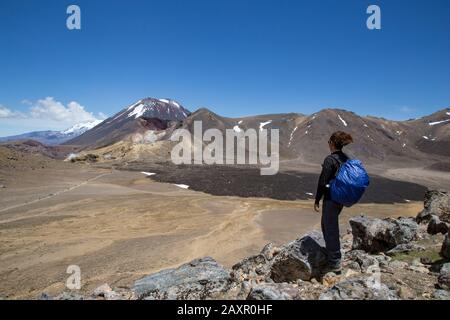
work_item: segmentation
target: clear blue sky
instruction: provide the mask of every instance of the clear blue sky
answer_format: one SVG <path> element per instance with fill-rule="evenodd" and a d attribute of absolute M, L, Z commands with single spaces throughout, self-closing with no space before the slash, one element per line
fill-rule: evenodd
<path fill-rule="evenodd" d="M 338 0 L 331 1 L 270 0 L 126 0 L 105 1 L 99 0 L 0 0 L 0 105 L 10 113 L 28 113 L 31 106 L 40 105 L 37 101 L 50 97 L 65 106 L 73 100 L 97 117 L 99 112 L 109 116 L 142 97 L 173 98 L 193 111 L 200 107 L 207 107 L 224 116 L 288 112 L 312 113 L 326 107 L 341 107 L 363 115 L 370 114 L 395 119 L 405 119 L 425 115 L 450 105 L 450 0 L 400 0 L 390 1 Z M 82 14 L 82 31 L 69 31 L 66 27 L 66 7 L 71 4 L 80 5 Z M 366 8 L 371 4 L 380 5 L 382 13 L 382 30 L 369 31 L 366 27 Z M 0 133 L 10 133 L 22 130 L 11 120 L 0 122 Z"/>

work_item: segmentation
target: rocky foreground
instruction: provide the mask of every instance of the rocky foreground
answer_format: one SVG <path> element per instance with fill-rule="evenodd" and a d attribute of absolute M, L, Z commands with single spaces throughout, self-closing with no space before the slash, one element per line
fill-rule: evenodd
<path fill-rule="evenodd" d="M 431 299 L 450 300 L 450 193 L 433 190 L 426 193 L 423 211 L 415 218 L 381 219 L 359 216 L 350 220 L 351 229 L 342 238 L 342 249 L 344 253 L 342 274 L 326 273 L 324 266 L 326 259 L 323 239 L 320 232 L 313 232 L 280 247 L 276 247 L 272 244 L 267 244 L 259 254 L 248 257 L 234 265 L 231 270 L 224 268 L 212 258 L 206 257 L 192 261 L 173 269 L 167 269 L 145 277 L 135 282 L 131 288 L 112 288 L 107 284 L 100 286 L 89 296 L 82 296 L 72 292 L 65 292 L 53 298 L 43 293 L 40 299 L 105 299 L 109 300 L 130 299 L 247 299 L 254 300 L 273 299 L 294 300 L 315 299 L 328 300 L 361 299 L 391 300 L 404 299 Z"/>

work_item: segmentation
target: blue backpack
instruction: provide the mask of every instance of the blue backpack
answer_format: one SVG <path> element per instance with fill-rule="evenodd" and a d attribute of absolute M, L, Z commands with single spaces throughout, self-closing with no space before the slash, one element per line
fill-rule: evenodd
<path fill-rule="evenodd" d="M 368 175 L 360 160 L 354 159 L 350 159 L 344 163 L 335 157 L 332 157 L 340 163 L 340 167 L 336 175 L 335 179 L 330 182 L 330 195 L 332 200 L 347 207 L 350 207 L 355 204 L 360 200 L 369 184 L 370 180 Z"/>

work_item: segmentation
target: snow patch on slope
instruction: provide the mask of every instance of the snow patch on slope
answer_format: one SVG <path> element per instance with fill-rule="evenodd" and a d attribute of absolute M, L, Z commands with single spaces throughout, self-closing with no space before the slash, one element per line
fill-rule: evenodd
<path fill-rule="evenodd" d="M 298 126 L 296 126 L 291 133 L 290 138 L 288 145 L 289 148 L 292 142 L 294 133 L 295 133 L 298 128 Z"/>
<path fill-rule="evenodd" d="M 437 125 L 443 123 L 449 122 L 450 120 L 450 119 L 446 119 L 448 120 L 444 120 L 435 122 L 430 122 L 429 125 L 432 126 Z"/>
<path fill-rule="evenodd" d="M 273 120 L 270 120 L 266 122 L 261 122 L 259 126 L 260 131 L 262 131 L 265 126 L 273 122 L 271 121 Z"/>
<path fill-rule="evenodd" d="M 188 185 L 182 184 L 173 184 L 176 186 L 183 189 L 187 189 L 190 187 Z"/>
<path fill-rule="evenodd" d="M 338 117 L 342 123 L 343 123 L 346 128 L 347 126 L 347 124 L 345 120 L 339 115 L 338 116 Z"/>
<path fill-rule="evenodd" d="M 144 104 L 140 104 L 135 107 L 134 107 L 133 111 L 128 114 L 128 118 L 129 117 L 135 116 L 135 120 L 136 119 L 140 117 L 144 114 L 147 109 L 145 105 Z"/>
<path fill-rule="evenodd" d="M 132 109 L 141 103 L 142 103 L 142 100 L 139 100 L 139 101 L 131 105 L 127 108 L 128 111 Z"/>

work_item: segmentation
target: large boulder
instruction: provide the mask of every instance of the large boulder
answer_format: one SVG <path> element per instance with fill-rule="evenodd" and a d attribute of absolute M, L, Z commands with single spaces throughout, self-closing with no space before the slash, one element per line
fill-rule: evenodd
<path fill-rule="evenodd" d="M 434 235 L 440 233 L 445 235 L 448 232 L 449 228 L 448 224 L 440 220 L 441 219 L 437 216 L 433 215 L 432 216 L 428 224 L 427 231 L 429 234 Z"/>
<path fill-rule="evenodd" d="M 445 259 L 450 259 L 450 230 L 449 230 L 444 239 L 444 241 L 442 246 L 441 253 L 442 257 L 447 258 Z"/>
<path fill-rule="evenodd" d="M 362 276 L 363 277 L 350 278 L 340 282 L 320 295 L 320 300 L 397 300 L 398 296 L 396 292 L 390 289 L 384 284 L 377 281 L 374 281 L 372 277 Z"/>
<path fill-rule="evenodd" d="M 352 228 L 353 238 L 353 250 L 363 250 L 370 253 L 375 253 L 388 251 L 396 247 L 397 245 L 404 244 L 416 239 L 418 230 L 418 224 L 413 219 L 405 218 L 394 219 L 388 218 L 386 219 L 370 218 L 363 216 L 359 216 L 351 219 L 350 224 Z"/>
<path fill-rule="evenodd" d="M 450 195 L 447 191 L 439 190 L 428 190 L 425 195 L 424 204 L 424 209 L 417 215 L 416 220 L 419 223 L 425 222 L 429 222 L 434 214 L 435 215 L 445 222 L 450 223 Z"/>
<path fill-rule="evenodd" d="M 441 268 L 440 273 L 438 279 L 439 287 L 441 287 L 443 289 L 450 290 L 450 263 L 445 263 Z"/>
<path fill-rule="evenodd" d="M 259 254 L 246 258 L 233 266 L 231 274 L 234 281 L 239 282 L 245 281 L 268 282 L 282 283 L 283 282 L 294 282 L 298 280 L 309 280 L 314 277 L 318 277 L 322 275 L 322 271 L 326 265 L 327 259 L 324 240 L 320 232 L 315 231 L 306 235 L 279 248 L 275 247 L 271 244 L 266 245 Z"/>
<path fill-rule="evenodd" d="M 266 283 L 257 285 L 252 288 L 246 300 L 300 300 L 299 293 L 299 289 L 297 285 L 290 284 L 286 283 Z"/>
<path fill-rule="evenodd" d="M 363 273 L 370 272 L 376 268 L 387 267 L 391 259 L 390 257 L 383 255 L 371 255 L 361 250 L 353 250 L 346 253 L 344 261 L 344 265 Z"/>
<path fill-rule="evenodd" d="M 322 275 L 327 262 L 327 252 L 326 252 L 324 240 L 321 233 L 317 232 L 313 232 L 286 245 L 281 248 L 280 252 L 276 255 L 271 264 L 271 272 L 270 276 L 273 281 L 278 283 L 283 282 L 291 282 L 299 280 L 309 280 L 312 278 L 317 278 Z"/>
<path fill-rule="evenodd" d="M 145 277 L 135 282 L 133 291 L 138 299 L 155 299 L 180 300 L 218 298 L 223 298 L 227 291 L 233 287 L 233 283 L 229 271 L 222 267 L 213 258 L 208 257 L 200 259 L 197 259 L 173 269 L 167 269 Z"/>
<path fill-rule="evenodd" d="M 238 282 L 254 280 L 255 281 L 265 281 L 268 277 L 269 279 L 271 264 L 274 258 L 278 253 L 280 249 L 276 247 L 271 243 L 268 243 L 262 250 L 259 254 L 248 257 L 239 262 L 232 267 L 231 275 L 234 280 Z"/>

